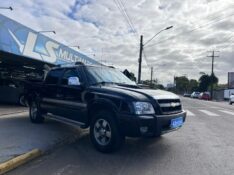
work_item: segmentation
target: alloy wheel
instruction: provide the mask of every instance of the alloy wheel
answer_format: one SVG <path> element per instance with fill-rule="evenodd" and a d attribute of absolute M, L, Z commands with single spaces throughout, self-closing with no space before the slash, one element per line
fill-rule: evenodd
<path fill-rule="evenodd" d="M 111 140 L 111 128 L 109 122 L 104 119 L 98 119 L 95 124 L 94 127 L 94 131 L 93 129 L 95 139 L 98 143 L 99 144 L 103 146 L 105 146 L 109 144 Z"/>

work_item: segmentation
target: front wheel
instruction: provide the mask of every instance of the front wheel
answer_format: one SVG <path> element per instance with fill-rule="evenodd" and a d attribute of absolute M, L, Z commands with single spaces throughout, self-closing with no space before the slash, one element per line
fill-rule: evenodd
<path fill-rule="evenodd" d="M 229 104 L 232 105 L 232 102 L 230 100 Z"/>
<path fill-rule="evenodd" d="M 32 123 L 43 123 L 44 121 L 44 117 L 42 117 L 40 109 L 36 101 L 32 101 L 29 108 L 29 116 Z"/>
<path fill-rule="evenodd" d="M 112 152 L 117 150 L 121 147 L 124 142 L 124 137 L 121 133 L 119 129 L 118 125 L 114 117 L 113 113 L 112 113 L 108 111 L 101 111 L 97 113 L 93 118 L 90 125 L 90 137 L 93 144 L 98 151 L 106 153 Z"/>

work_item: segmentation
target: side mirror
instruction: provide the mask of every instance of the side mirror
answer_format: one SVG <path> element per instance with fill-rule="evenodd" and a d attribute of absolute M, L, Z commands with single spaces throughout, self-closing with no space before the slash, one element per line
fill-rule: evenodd
<path fill-rule="evenodd" d="M 78 77 L 69 77 L 68 80 L 68 85 L 71 86 L 77 86 L 81 85 L 81 84 Z"/>

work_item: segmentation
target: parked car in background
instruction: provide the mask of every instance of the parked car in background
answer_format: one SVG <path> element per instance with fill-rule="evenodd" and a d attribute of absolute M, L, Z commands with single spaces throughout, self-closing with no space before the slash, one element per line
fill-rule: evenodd
<path fill-rule="evenodd" d="M 185 94 L 182 96 L 187 97 L 191 97 L 191 94 L 187 93 L 183 93 Z"/>
<path fill-rule="evenodd" d="M 232 94 L 229 99 L 229 103 L 231 106 L 233 102 L 234 104 L 234 94 Z"/>
<path fill-rule="evenodd" d="M 198 98 L 202 100 L 210 100 L 210 94 L 206 92 L 201 92 L 203 93 L 200 93 Z"/>
<path fill-rule="evenodd" d="M 145 84 L 137 84 L 137 86 L 138 86 L 145 89 L 150 89 L 150 86 Z"/>
<path fill-rule="evenodd" d="M 191 98 L 198 98 L 200 94 L 200 92 L 194 92 L 191 94 Z"/>
<path fill-rule="evenodd" d="M 15 104 L 19 104 L 23 106 L 26 106 L 25 96 L 24 89 L 24 83 L 22 81 L 13 79 L 0 79 L 0 102 L 2 103 Z"/>

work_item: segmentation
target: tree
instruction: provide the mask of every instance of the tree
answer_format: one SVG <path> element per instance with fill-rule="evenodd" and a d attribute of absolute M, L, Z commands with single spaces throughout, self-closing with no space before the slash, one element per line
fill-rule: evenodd
<path fill-rule="evenodd" d="M 199 91 L 204 92 L 204 91 L 208 91 L 209 87 L 210 87 L 212 82 L 212 77 L 213 79 L 213 85 L 217 85 L 218 83 L 218 79 L 214 74 L 210 76 L 207 74 L 203 74 L 199 79 Z"/>
<path fill-rule="evenodd" d="M 189 85 L 188 92 L 198 91 L 198 87 L 199 89 L 198 85 L 198 81 L 194 79 L 190 79 L 189 81 Z"/>
<path fill-rule="evenodd" d="M 183 93 L 188 91 L 189 83 L 189 81 L 187 77 L 186 76 L 182 76 L 180 77 L 175 77 L 176 88 L 176 92 L 179 93 Z"/>
<path fill-rule="evenodd" d="M 136 82 L 136 78 L 134 74 L 135 73 L 129 72 L 126 68 L 123 72 L 123 74 L 124 74 L 131 80 Z"/>
<path fill-rule="evenodd" d="M 155 88 L 158 89 L 165 90 L 165 87 L 161 84 L 157 84 Z"/>
<path fill-rule="evenodd" d="M 218 80 L 219 81 L 217 77 L 213 74 L 210 76 L 210 82 L 211 80 L 210 84 L 212 81 L 212 76 L 213 78 L 213 84 L 218 84 Z"/>
<path fill-rule="evenodd" d="M 199 79 L 199 91 L 203 92 L 208 90 L 208 89 L 210 82 L 210 78 L 208 74 L 206 74 L 202 75 Z"/>
<path fill-rule="evenodd" d="M 142 84 L 146 85 L 150 88 L 153 89 L 162 89 L 162 90 L 166 88 L 161 84 L 158 84 L 158 80 L 157 79 L 153 79 L 151 84 L 151 80 L 142 80 Z"/>

